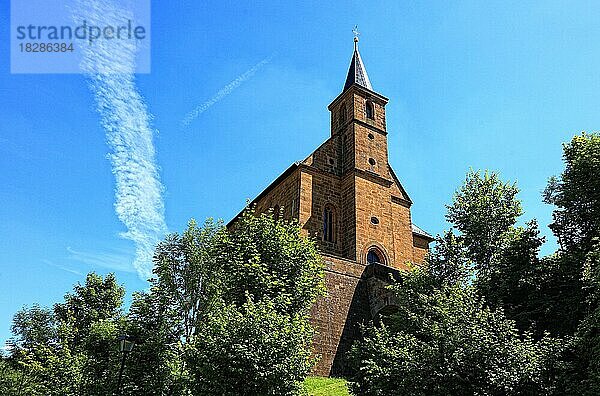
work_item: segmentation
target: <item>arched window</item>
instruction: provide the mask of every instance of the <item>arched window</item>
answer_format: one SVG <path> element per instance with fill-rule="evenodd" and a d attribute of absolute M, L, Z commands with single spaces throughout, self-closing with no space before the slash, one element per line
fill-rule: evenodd
<path fill-rule="evenodd" d="M 369 119 L 374 119 L 374 106 L 372 102 L 371 101 L 367 101 L 366 104 L 366 117 Z"/>
<path fill-rule="evenodd" d="M 334 213 L 333 209 L 329 206 L 324 208 L 323 217 L 323 240 L 329 242 L 334 242 Z"/>
<path fill-rule="evenodd" d="M 342 104 L 339 109 L 338 116 L 338 126 L 340 126 L 341 127 L 346 120 L 346 108 L 345 104 Z"/>
<path fill-rule="evenodd" d="M 367 263 L 370 264 L 377 263 L 381 264 L 385 264 L 384 256 L 383 255 L 380 250 L 374 247 L 370 248 L 367 254 Z"/>
<path fill-rule="evenodd" d="M 273 208 L 273 219 L 276 221 L 278 221 L 280 216 L 280 212 L 281 212 L 279 205 L 275 205 Z"/>

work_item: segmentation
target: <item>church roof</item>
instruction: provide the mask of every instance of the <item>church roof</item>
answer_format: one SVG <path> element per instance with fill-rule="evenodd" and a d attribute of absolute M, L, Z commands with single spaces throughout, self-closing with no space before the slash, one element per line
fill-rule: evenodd
<path fill-rule="evenodd" d="M 345 83 L 343 90 L 344 91 L 354 84 L 359 85 L 372 91 L 373 89 L 371 85 L 370 81 L 358 50 L 358 39 L 359 38 L 355 37 L 354 42 L 354 50 L 350 65 Z"/>
<path fill-rule="evenodd" d="M 413 234 L 415 234 L 425 238 L 425 239 L 429 239 L 432 241 L 435 239 L 430 234 L 423 230 L 419 227 L 414 224 L 412 224 L 412 230 Z"/>

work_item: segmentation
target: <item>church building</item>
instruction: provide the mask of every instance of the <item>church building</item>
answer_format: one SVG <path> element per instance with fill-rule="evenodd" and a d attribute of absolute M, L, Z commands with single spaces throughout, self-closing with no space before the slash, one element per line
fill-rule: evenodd
<path fill-rule="evenodd" d="M 326 280 L 327 294 L 313 306 L 311 320 L 316 331 L 313 347 L 320 359 L 313 372 L 318 375 L 341 375 L 346 371 L 345 356 L 354 341 L 359 335 L 359 323 L 377 319 L 386 309 L 393 309 L 394 299 L 385 287 L 391 276 L 406 268 L 408 263 L 422 263 L 433 238 L 414 224 L 411 217 L 412 202 L 389 163 L 386 118 L 387 98 L 374 91 L 358 50 L 358 38 L 355 36 L 353 55 L 342 91 L 328 106 L 331 116 L 331 129 L 329 138 L 304 160 L 294 163 L 252 201 L 259 213 L 273 208 L 276 216 L 280 214 L 287 219 L 297 219 L 307 234 L 316 238 L 326 266 Z"/>

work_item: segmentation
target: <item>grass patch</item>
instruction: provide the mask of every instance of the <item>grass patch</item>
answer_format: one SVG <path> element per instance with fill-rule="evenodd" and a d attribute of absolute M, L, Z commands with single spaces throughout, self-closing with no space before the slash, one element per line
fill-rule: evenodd
<path fill-rule="evenodd" d="M 337 378 L 315 377 L 307 377 L 304 383 L 304 387 L 310 396 L 350 396 L 346 383 L 346 380 Z"/>

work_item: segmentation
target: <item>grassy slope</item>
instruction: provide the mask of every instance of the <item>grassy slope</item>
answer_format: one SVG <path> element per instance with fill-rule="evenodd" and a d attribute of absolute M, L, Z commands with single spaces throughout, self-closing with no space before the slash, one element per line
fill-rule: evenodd
<path fill-rule="evenodd" d="M 342 379 L 333 378 L 315 377 L 309 377 L 304 381 L 304 386 L 310 396 L 348 396 L 350 395 L 346 386 L 346 380 Z"/>

